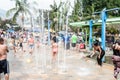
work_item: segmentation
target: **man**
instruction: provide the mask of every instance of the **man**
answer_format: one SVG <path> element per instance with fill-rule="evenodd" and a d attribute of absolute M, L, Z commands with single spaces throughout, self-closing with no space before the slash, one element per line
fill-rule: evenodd
<path fill-rule="evenodd" d="M 22 51 L 23 51 L 23 38 L 22 36 L 19 40 L 19 46 Z"/>
<path fill-rule="evenodd" d="M 14 49 L 14 56 L 16 56 L 16 49 L 15 38 L 12 36 L 10 39 L 9 43 L 8 41 L 9 46 L 13 51 Z"/>
<path fill-rule="evenodd" d="M 33 54 L 34 46 L 34 39 L 32 35 L 31 35 L 29 39 L 28 38 L 28 43 L 30 50 L 30 52 L 28 53 Z"/>
<path fill-rule="evenodd" d="M 74 33 L 71 38 L 72 46 L 74 49 L 76 46 L 77 40 L 77 36 L 74 34 L 76 33 Z"/>
<path fill-rule="evenodd" d="M 53 33 L 53 38 L 51 39 L 55 42 L 57 42 L 56 33 Z"/>
<path fill-rule="evenodd" d="M 4 41 L 3 38 L 0 38 L 0 74 L 3 73 L 4 73 L 5 76 L 5 80 L 9 80 L 9 67 L 7 59 L 7 55 L 8 49 L 6 45 L 4 45 Z M 0 79 L 1 80 L 1 77 Z"/>
<path fill-rule="evenodd" d="M 68 51 L 66 52 L 69 56 L 71 54 L 70 49 L 70 37 L 67 33 L 63 36 L 64 48 Z"/>
<path fill-rule="evenodd" d="M 66 49 L 67 50 L 71 49 L 70 48 L 70 37 L 67 33 L 67 35 L 65 34 L 63 38 L 64 46 Z"/>

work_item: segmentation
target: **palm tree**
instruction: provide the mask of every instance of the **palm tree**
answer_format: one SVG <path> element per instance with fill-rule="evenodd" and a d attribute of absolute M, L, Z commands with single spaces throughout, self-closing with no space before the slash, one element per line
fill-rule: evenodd
<path fill-rule="evenodd" d="M 82 7 L 82 0 L 75 0 L 74 3 L 73 12 L 72 10 L 71 20 L 72 22 L 79 21 L 81 20 L 80 16 L 81 18 L 83 16 Z"/>
<path fill-rule="evenodd" d="M 60 21 L 58 20 L 60 15 L 60 9 L 63 4 L 63 2 L 59 2 L 61 3 L 57 6 L 57 2 L 56 4 L 55 0 L 54 1 L 54 4 L 49 6 L 51 7 L 50 15 L 50 19 L 52 22 L 51 28 L 54 30 L 56 30 L 57 23 Z"/>
<path fill-rule="evenodd" d="M 0 28 L 4 29 L 4 30 L 8 29 L 8 26 L 6 24 L 14 25 L 12 24 L 14 24 L 11 19 L 8 19 L 2 20 L 0 16 Z"/>
<path fill-rule="evenodd" d="M 62 23 L 64 26 L 66 23 L 67 17 L 66 19 L 67 15 L 69 18 L 68 14 L 70 7 L 69 8 L 70 4 L 69 0 L 67 0 L 62 7 L 62 20 L 63 18 Z M 61 31 L 63 27 L 61 25 Z M 70 20 L 71 19 L 67 20 L 70 21 Z"/>
<path fill-rule="evenodd" d="M 22 15 L 21 19 L 22 23 L 22 27 L 24 25 L 24 21 L 25 17 L 23 17 L 27 14 L 31 15 L 30 16 L 31 28 L 32 26 L 32 14 L 30 10 L 31 6 L 29 5 L 32 3 L 28 3 L 27 0 L 13 0 L 11 1 L 15 1 L 15 7 L 9 10 L 8 10 L 6 15 L 8 16 L 12 13 L 14 13 L 12 20 L 15 22 L 16 22 L 17 17 L 21 15 Z M 35 2 L 34 1 L 34 3 L 35 3 Z M 23 30 L 23 27 L 22 28 Z"/>

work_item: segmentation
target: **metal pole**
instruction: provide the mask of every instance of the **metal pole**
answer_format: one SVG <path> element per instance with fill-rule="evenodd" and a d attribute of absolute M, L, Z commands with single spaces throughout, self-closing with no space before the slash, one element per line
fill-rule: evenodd
<path fill-rule="evenodd" d="M 102 16 L 101 15 L 102 19 L 102 30 L 101 33 L 102 31 L 101 35 L 102 33 L 101 37 L 102 41 L 101 47 L 103 48 L 104 51 L 105 49 L 105 45 L 106 39 L 105 35 L 106 29 L 106 11 L 104 9 L 101 14 Z"/>
<path fill-rule="evenodd" d="M 86 47 L 87 45 L 87 28 L 85 28 L 86 32 Z"/>
<path fill-rule="evenodd" d="M 106 19 L 107 19 L 106 15 L 106 11 L 105 10 L 107 9 L 104 9 L 101 14 L 102 16 L 101 15 L 102 23 L 102 29 L 101 33 L 102 31 L 101 35 L 102 33 L 101 38 L 102 41 L 101 46 L 104 51 L 105 49 L 105 47 L 106 43 L 105 45 L 106 39 L 106 34 L 105 36 L 106 28 Z M 105 61 L 105 55 L 102 60 L 103 61 Z"/>
<path fill-rule="evenodd" d="M 90 25 L 89 29 L 90 28 L 89 41 L 89 47 L 90 51 L 92 48 L 92 31 L 93 21 L 91 19 L 89 22 L 89 27 Z"/>

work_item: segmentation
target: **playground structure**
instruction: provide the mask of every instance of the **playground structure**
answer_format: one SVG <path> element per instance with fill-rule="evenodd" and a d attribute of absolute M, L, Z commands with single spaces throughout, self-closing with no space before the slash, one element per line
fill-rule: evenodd
<path fill-rule="evenodd" d="M 101 35 L 102 33 L 101 37 L 102 43 L 101 41 L 101 46 L 105 51 L 106 49 L 106 43 L 105 45 L 106 39 L 106 35 L 105 37 L 106 33 L 105 35 L 106 31 L 106 23 L 109 24 L 113 23 L 112 24 L 120 23 L 119 20 L 120 22 L 120 18 L 115 18 L 107 19 L 106 12 L 115 10 L 119 10 L 119 8 L 117 8 L 106 10 L 106 8 L 105 8 L 100 12 L 95 12 L 94 15 L 99 14 L 101 14 L 101 20 L 92 20 L 80 22 L 70 23 L 70 25 L 75 26 L 82 26 L 80 27 L 85 26 L 89 26 L 90 33 L 89 36 L 89 48 L 92 49 L 92 29 L 93 25 L 101 25 Z M 49 19 L 49 11 L 48 14 L 48 45 L 50 45 L 50 25 L 51 21 Z M 43 39 L 41 40 L 44 40 L 44 15 L 43 17 L 44 14 L 42 10 L 42 34 L 43 38 L 42 36 Z M 65 71 L 67 70 L 65 70 L 66 64 L 66 52 L 65 50 L 63 57 L 64 55 L 63 59 L 64 58 L 63 62 L 63 66 L 62 70 Z M 67 36 L 67 32 L 68 18 L 68 14 L 66 17 L 66 35 L 64 36 Z M 58 67 L 59 65 L 59 53 L 58 55 Z M 44 64 L 46 65 L 46 60 L 42 59 L 44 60 Z M 46 55 L 43 56 L 46 57 Z M 66 41 L 65 42 L 66 44 Z M 65 47 L 66 49 L 66 46 Z"/>
<path fill-rule="evenodd" d="M 95 12 L 94 15 L 99 14 L 101 14 L 101 19 L 99 20 L 93 20 L 78 22 L 70 23 L 71 26 L 79 26 L 80 27 L 89 26 L 90 33 L 89 34 L 89 47 L 91 50 L 92 46 L 92 28 L 94 24 L 94 26 L 97 25 L 101 25 L 101 30 L 102 28 L 101 33 L 102 34 L 101 39 L 102 40 L 101 47 L 105 50 L 106 50 L 105 47 L 106 37 L 105 36 L 106 28 L 106 24 L 115 24 L 120 23 L 120 18 L 119 17 L 117 18 L 113 18 L 107 19 L 106 12 L 110 11 L 119 10 L 119 8 L 115 8 L 106 10 L 106 8 L 105 8 L 100 12 Z M 102 26 L 101 24 L 102 22 Z"/>

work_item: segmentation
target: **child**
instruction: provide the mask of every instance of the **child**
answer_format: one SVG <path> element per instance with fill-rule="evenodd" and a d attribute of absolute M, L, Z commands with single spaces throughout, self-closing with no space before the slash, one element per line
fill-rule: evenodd
<path fill-rule="evenodd" d="M 56 56 L 58 52 L 58 43 L 57 45 L 56 40 L 53 40 L 52 47 L 52 61 L 54 62 L 56 60 Z"/>

